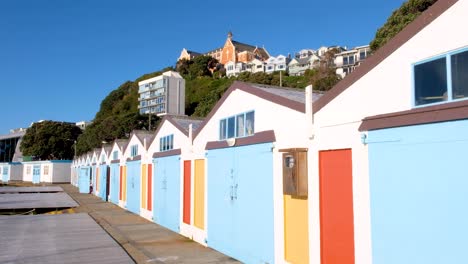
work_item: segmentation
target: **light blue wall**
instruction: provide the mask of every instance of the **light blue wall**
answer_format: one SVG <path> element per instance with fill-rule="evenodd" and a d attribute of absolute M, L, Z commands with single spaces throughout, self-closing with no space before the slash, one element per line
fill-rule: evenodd
<path fill-rule="evenodd" d="M 140 210 L 140 205 L 141 195 L 140 191 L 141 173 L 141 161 L 133 161 L 131 162 L 127 162 L 127 209 L 135 214 L 139 214 Z"/>
<path fill-rule="evenodd" d="M 372 237 L 373 264 L 456 263 L 468 263 L 468 256 L 466 252 L 468 241 L 468 173 L 465 167 L 468 163 L 468 120 L 371 131 L 368 136 L 369 149 Z"/>
<path fill-rule="evenodd" d="M 110 176 L 111 180 L 110 185 L 110 201 L 115 204 L 118 205 L 119 201 L 120 181 L 120 164 L 118 163 L 114 163 L 110 165 L 111 174 Z"/>
<path fill-rule="evenodd" d="M 272 143 L 261 144 L 239 147 L 233 147 L 208 151 L 207 162 L 208 173 L 207 178 L 207 197 L 208 201 L 207 212 L 207 245 L 213 248 L 246 263 L 274 263 L 274 232 L 273 221 L 274 217 L 273 208 L 273 168 Z"/>
<path fill-rule="evenodd" d="M 173 156 L 154 159 L 153 164 L 154 175 L 153 188 L 154 192 L 153 201 L 153 218 L 155 222 L 175 232 L 179 232 L 180 216 L 180 179 L 181 175 L 180 170 L 180 157 L 178 154 L 177 156 Z"/>
<path fill-rule="evenodd" d="M 90 169 L 92 169 L 88 166 L 84 166 L 80 168 L 79 172 L 78 185 L 80 194 L 81 193 L 89 193 L 90 183 Z"/>

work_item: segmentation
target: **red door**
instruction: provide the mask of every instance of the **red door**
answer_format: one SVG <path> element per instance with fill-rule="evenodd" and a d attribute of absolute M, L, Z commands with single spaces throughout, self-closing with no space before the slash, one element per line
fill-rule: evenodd
<path fill-rule="evenodd" d="M 352 180 L 352 153 L 350 148 L 342 150 L 320 151 L 319 156 L 320 192 L 320 212 L 321 234 L 321 264 L 354 264 L 354 238 L 353 203 Z"/>
<path fill-rule="evenodd" d="M 148 188 L 147 195 L 147 210 L 152 211 L 152 164 L 148 164 L 147 169 L 147 190 Z"/>
<path fill-rule="evenodd" d="M 190 218 L 191 214 L 190 210 L 191 202 L 191 162 L 191 160 L 184 161 L 184 178 L 183 189 L 184 187 L 183 194 L 183 222 L 187 224 L 190 224 Z"/>

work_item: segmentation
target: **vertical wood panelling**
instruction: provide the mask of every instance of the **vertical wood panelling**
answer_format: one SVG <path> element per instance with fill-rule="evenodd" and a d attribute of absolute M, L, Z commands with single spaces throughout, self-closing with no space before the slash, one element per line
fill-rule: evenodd
<path fill-rule="evenodd" d="M 354 264 L 354 228 L 352 178 L 352 156 L 350 148 L 345 150 L 319 151 L 320 201 L 321 245 L 321 258 L 323 264 Z"/>
<path fill-rule="evenodd" d="M 99 187 L 99 180 L 100 178 L 99 167 L 96 167 L 96 171 L 95 176 L 96 181 L 95 192 L 98 192 L 100 188 Z"/>
<path fill-rule="evenodd" d="M 195 176 L 194 183 L 194 225 L 201 229 L 205 229 L 205 202 L 204 204 L 205 198 L 205 161 L 202 159 L 198 160 L 195 160 L 194 169 L 194 178 Z"/>
<path fill-rule="evenodd" d="M 187 224 L 190 224 L 191 212 L 191 207 L 190 209 L 191 203 L 191 162 L 190 160 L 186 160 L 185 162 L 184 160 L 184 175 L 183 182 L 184 180 L 183 187 L 183 222 Z"/>

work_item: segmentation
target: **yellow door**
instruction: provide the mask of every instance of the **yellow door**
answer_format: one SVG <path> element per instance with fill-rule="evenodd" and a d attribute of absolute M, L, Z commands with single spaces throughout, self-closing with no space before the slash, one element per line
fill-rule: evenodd
<path fill-rule="evenodd" d="M 285 247 L 285 258 L 289 263 L 300 264 L 309 262 L 309 251 L 308 228 L 308 199 L 294 198 L 289 195 L 284 195 L 284 225 Z"/>
<path fill-rule="evenodd" d="M 205 201 L 205 160 L 201 159 L 199 160 L 195 160 L 194 165 L 194 224 L 197 228 L 204 229 Z"/>

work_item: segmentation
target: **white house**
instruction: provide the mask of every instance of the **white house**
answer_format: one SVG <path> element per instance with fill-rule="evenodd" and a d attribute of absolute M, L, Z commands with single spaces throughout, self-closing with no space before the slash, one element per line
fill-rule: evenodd
<path fill-rule="evenodd" d="M 422 202 L 415 204 L 413 200 L 399 200 L 400 188 L 406 198 L 405 182 L 398 182 L 400 187 L 394 189 L 376 188 L 391 195 L 392 199 L 374 200 L 371 195 L 374 187 L 370 177 L 375 181 L 386 181 L 382 177 L 387 175 L 370 175 L 368 170 L 373 170 L 376 160 L 369 160 L 370 146 L 401 141 L 402 134 L 372 142 L 366 132 L 360 132 L 361 121 L 367 117 L 403 111 L 424 111 L 424 106 L 461 101 L 466 95 L 454 96 L 457 92 L 444 87 L 452 87 L 442 80 L 447 73 L 450 61 L 465 56 L 468 45 L 468 35 L 460 33 L 460 26 L 468 23 L 468 1 L 439 0 L 386 44 L 369 57 L 356 70 L 314 103 L 313 138 L 309 153 L 309 219 L 310 263 L 325 263 L 338 260 L 342 263 L 418 263 L 463 262 L 467 260 L 462 250 L 452 250 L 467 243 L 468 232 L 464 225 L 444 220 L 438 224 L 420 214 L 419 206 L 428 206 L 424 200 L 425 194 L 412 192 L 412 198 Z M 458 209 L 449 209 L 443 213 L 450 219 L 467 219 L 466 214 L 458 214 Z M 404 221 L 397 228 L 388 223 L 386 218 L 394 221 L 396 215 Z M 405 207 L 408 203 L 414 207 L 403 215 L 394 210 Z M 390 209 L 377 214 L 373 205 L 376 201 L 379 207 Z M 419 184 L 431 183 L 433 178 L 424 178 Z M 397 208 L 389 206 L 381 201 L 398 204 Z M 430 230 L 444 230 L 451 235 L 434 232 Z M 460 59 L 457 69 L 466 69 Z M 437 199 L 444 207 L 449 205 L 446 201 Z M 460 200 L 448 200 L 452 203 L 460 205 Z M 403 230 L 410 231 L 403 234 L 398 229 L 403 226 Z M 456 232 L 447 226 L 457 226 Z M 422 78 L 420 74 L 425 74 L 429 79 Z M 415 174 L 406 175 L 409 180 Z M 398 172 L 392 174 L 399 178 Z M 441 209 L 437 203 L 434 208 Z M 437 165 L 433 162 L 425 165 Z M 391 164 L 396 168 L 400 164 Z"/>
<path fill-rule="evenodd" d="M 306 121 L 311 118 L 312 94 L 310 90 L 307 97 L 303 90 L 277 87 L 239 82 L 235 82 L 225 93 L 195 133 L 193 145 L 194 187 L 195 197 L 193 218 L 194 226 L 206 233 L 206 245 L 246 263 L 282 263 L 286 262 L 301 263 L 308 261 L 308 219 L 306 156 L 311 128 Z M 295 163 L 301 168 L 298 175 L 283 174 L 284 170 L 291 173 Z M 291 186 L 291 177 L 297 177 L 301 187 Z M 320 97 L 320 94 L 313 94 L 314 100 Z M 288 168 L 282 166 L 287 159 Z"/>

